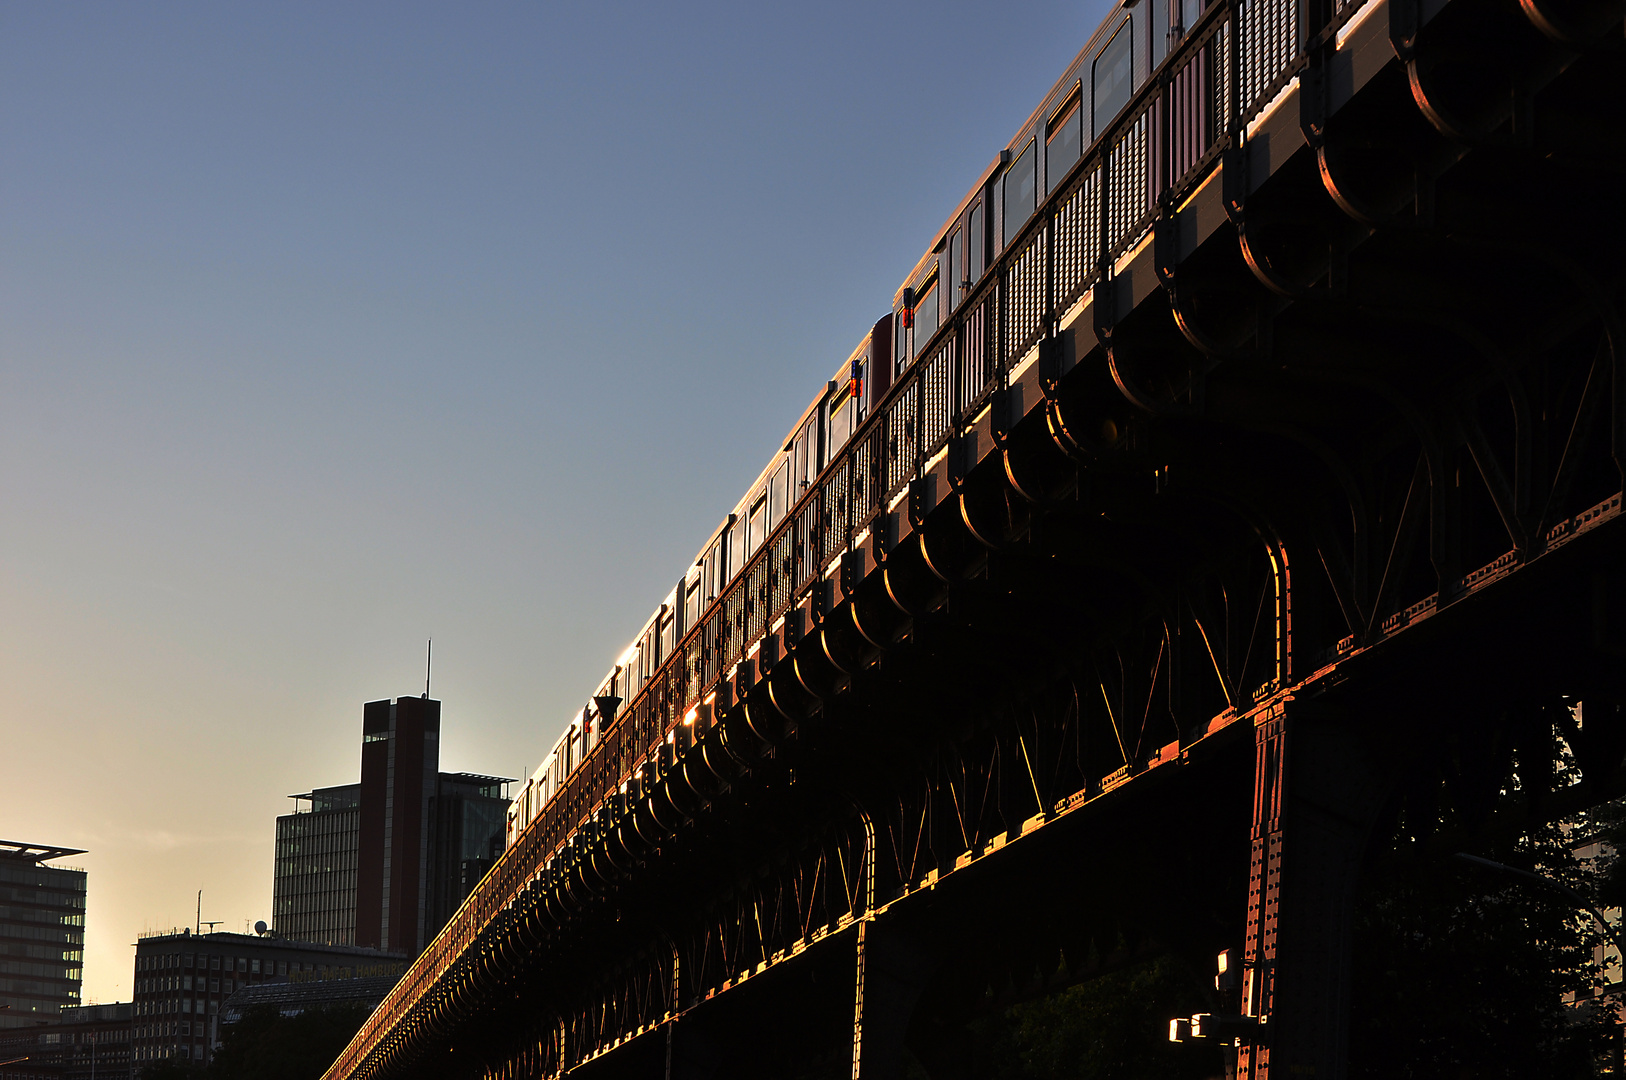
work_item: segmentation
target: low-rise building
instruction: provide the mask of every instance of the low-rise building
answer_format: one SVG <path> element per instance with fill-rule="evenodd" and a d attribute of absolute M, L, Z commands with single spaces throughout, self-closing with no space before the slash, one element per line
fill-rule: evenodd
<path fill-rule="evenodd" d="M 291 983 L 360 978 L 397 977 L 407 969 L 407 956 L 364 948 L 320 945 L 287 940 L 276 936 L 229 933 L 194 934 L 190 929 L 144 934 L 136 944 L 133 1055 L 137 1072 L 147 1062 L 169 1059 L 208 1062 L 220 1040 L 219 1019 L 223 1003 L 242 988 L 276 982 Z"/>
<path fill-rule="evenodd" d="M 0 1080 L 131 1080 L 132 1007 L 129 1002 L 69 1007 L 62 1010 L 54 1022 L 34 1024 L 28 1027 L 0 1030 Z"/>

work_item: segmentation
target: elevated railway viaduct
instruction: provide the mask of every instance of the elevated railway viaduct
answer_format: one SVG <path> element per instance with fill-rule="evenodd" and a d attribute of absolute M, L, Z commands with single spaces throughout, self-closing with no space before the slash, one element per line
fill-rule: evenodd
<path fill-rule="evenodd" d="M 1226 948 L 1243 963 L 1238 1026 L 1237 1075 L 1340 1077 L 1346 1068 L 1352 899 L 1371 836 L 1444 794 L 1462 830 L 1448 844 L 1569 814 L 1626 792 L 1626 527 L 1620 516 L 1626 448 L 1626 47 L 1619 4 L 1577 0 L 1214 0 L 1016 240 L 780 528 L 639 697 L 605 713 L 600 744 L 333 1065 L 327 1079 L 795 1075 L 897 1076 L 909 1054 L 934 1078 L 966 1075 L 961 1031 L 970 1016 L 1160 951 L 1203 960 Z M 1576 767 L 1559 775 L 1559 735 Z"/>

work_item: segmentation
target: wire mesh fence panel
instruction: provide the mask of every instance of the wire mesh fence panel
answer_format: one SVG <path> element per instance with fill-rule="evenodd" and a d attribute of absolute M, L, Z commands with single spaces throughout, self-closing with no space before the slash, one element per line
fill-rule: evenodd
<path fill-rule="evenodd" d="M 989 317 L 995 300 L 995 293 L 991 291 L 973 308 L 963 321 L 960 333 L 960 344 L 962 360 L 960 367 L 959 392 L 956 408 L 957 413 L 963 415 L 992 385 L 997 366 L 994 361 L 993 344 L 989 339 L 988 330 L 994 321 Z"/>
<path fill-rule="evenodd" d="M 634 717 L 636 728 L 636 739 L 640 746 L 647 747 L 653 740 L 656 727 L 652 695 L 643 693 L 634 707 Z M 715 619 L 707 623 L 713 644 L 715 642 Z"/>
<path fill-rule="evenodd" d="M 1152 205 L 1149 149 L 1152 111 L 1149 102 L 1147 107 L 1131 125 L 1123 131 L 1108 153 L 1107 162 L 1108 186 L 1104 242 L 1105 254 L 1110 258 L 1120 254 L 1126 244 L 1139 236 L 1140 228 L 1149 217 Z"/>
<path fill-rule="evenodd" d="M 822 508 L 822 497 L 815 497 L 807 501 L 798 516 L 795 528 L 796 534 L 796 561 L 795 588 L 800 589 L 813 579 L 818 567 L 818 553 L 822 546 L 820 517 Z"/>
<path fill-rule="evenodd" d="M 1054 281 L 1057 312 L 1065 312 L 1081 296 L 1093 278 L 1100 256 L 1100 170 L 1098 166 L 1084 175 L 1056 211 L 1053 226 L 1055 236 Z"/>
<path fill-rule="evenodd" d="M 855 531 L 866 525 L 874 510 L 879 484 L 875 482 L 878 443 L 883 434 L 880 424 L 876 426 L 855 444 L 851 457 L 852 465 L 849 485 L 852 504 L 852 520 Z"/>
<path fill-rule="evenodd" d="M 744 641 L 748 643 L 760 637 L 765 630 L 768 605 L 768 588 L 769 558 L 761 557 L 753 564 L 747 575 L 744 606 Z"/>
<path fill-rule="evenodd" d="M 1017 256 L 1010 263 L 1003 275 L 1005 360 L 1009 364 L 1023 355 L 1041 338 L 1044 327 L 1044 316 L 1048 309 L 1046 290 L 1046 262 L 1049 230 L 1048 225 L 1038 229 Z"/>
<path fill-rule="evenodd" d="M 1177 191 L 1182 190 L 1192 174 L 1205 160 L 1223 132 L 1223 112 L 1215 76 L 1215 60 L 1220 48 L 1215 31 L 1210 31 L 1206 43 L 1199 45 L 1171 77 L 1167 93 L 1169 162 L 1166 171 L 1167 185 Z"/>
<path fill-rule="evenodd" d="M 1299 0 L 1240 0 L 1237 7 L 1240 72 L 1239 100 L 1242 105 L 1242 118 L 1245 123 L 1265 106 L 1280 88 L 1297 54 L 1299 29 Z"/>
<path fill-rule="evenodd" d="M 769 557 L 769 602 L 767 616 L 770 620 L 789 607 L 794 584 L 796 535 L 795 522 L 784 528 L 774 537 Z"/>
<path fill-rule="evenodd" d="M 923 398 L 921 413 L 922 419 L 920 442 L 922 452 L 930 455 L 947 435 L 952 417 L 954 374 L 953 340 L 949 339 L 926 365 L 919 381 Z"/>
<path fill-rule="evenodd" d="M 685 647 L 683 667 L 685 692 L 684 697 L 685 704 L 692 704 L 700 699 L 705 681 L 704 648 L 701 636 L 697 634 L 690 637 Z"/>
<path fill-rule="evenodd" d="M 698 638 L 701 647 L 702 667 L 702 682 L 709 685 L 718 675 L 720 670 L 716 645 L 716 615 L 714 611 L 701 622 Z"/>
<path fill-rule="evenodd" d="M 719 641 L 720 665 L 725 668 L 739 658 L 741 629 L 739 613 L 742 602 L 742 589 L 737 585 L 726 591 L 718 606 L 721 625 Z"/>
<path fill-rule="evenodd" d="M 821 521 L 823 536 L 818 560 L 820 567 L 826 565 L 831 558 L 845 550 L 848 538 L 849 514 L 849 479 L 851 467 L 849 458 L 843 457 L 831 469 L 822 490 L 823 511 Z"/>
<path fill-rule="evenodd" d="M 919 451 L 919 421 L 920 379 L 909 381 L 907 386 L 896 395 L 889 408 L 885 425 L 886 433 L 885 491 L 882 499 L 890 500 L 914 475 Z"/>

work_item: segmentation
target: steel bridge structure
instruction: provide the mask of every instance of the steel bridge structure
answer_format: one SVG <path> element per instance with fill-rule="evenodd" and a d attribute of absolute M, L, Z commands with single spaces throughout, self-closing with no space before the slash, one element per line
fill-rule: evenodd
<path fill-rule="evenodd" d="M 1091 978 L 1132 956 L 1233 950 L 1243 964 L 1236 1075 L 1341 1077 L 1346 1070 L 1352 901 L 1367 841 L 1385 814 L 1446 791 L 1461 819 L 1487 830 L 1554 820 L 1626 792 L 1626 521 L 1626 42 L 1619 0 L 1213 0 L 1030 222 L 645 689 L 613 713 L 583 766 L 507 852 L 331 1067 L 326 1079 L 788 1075 L 810 1060 L 863 1080 L 899 1075 L 906 1049 L 933 1078 L 965 1075 L 958 1033 L 974 1011 Z M 1574 769 L 1556 767 L 1555 730 L 1573 753 Z"/>

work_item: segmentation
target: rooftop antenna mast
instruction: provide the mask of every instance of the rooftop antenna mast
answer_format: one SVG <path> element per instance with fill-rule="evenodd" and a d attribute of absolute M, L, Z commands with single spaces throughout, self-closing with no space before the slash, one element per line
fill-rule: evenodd
<path fill-rule="evenodd" d="M 201 900 L 202 890 L 200 889 L 197 895 L 197 921 L 194 930 L 194 934 L 200 934 L 202 922 L 201 917 Z"/>
<path fill-rule="evenodd" d="M 430 676 L 432 664 L 432 639 L 428 639 L 428 646 L 426 652 L 426 670 L 425 689 L 423 695 L 423 699 L 428 699 L 430 695 Z"/>

